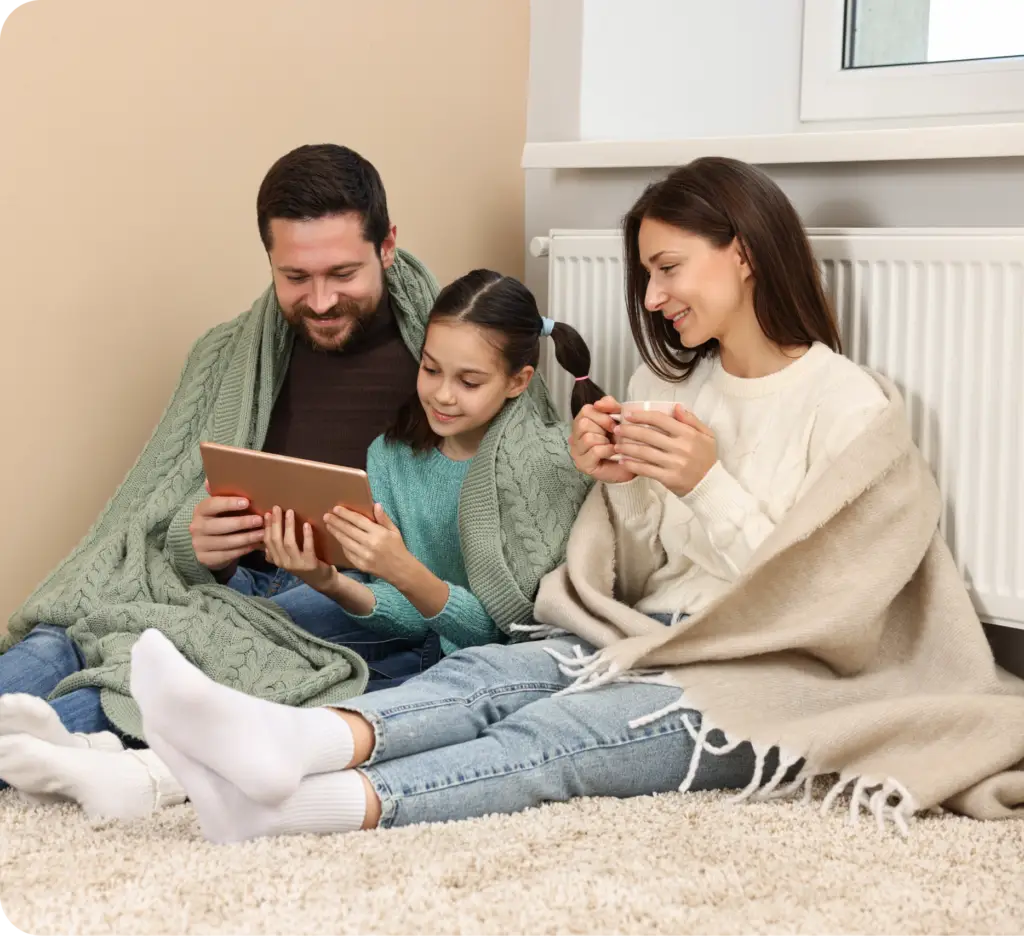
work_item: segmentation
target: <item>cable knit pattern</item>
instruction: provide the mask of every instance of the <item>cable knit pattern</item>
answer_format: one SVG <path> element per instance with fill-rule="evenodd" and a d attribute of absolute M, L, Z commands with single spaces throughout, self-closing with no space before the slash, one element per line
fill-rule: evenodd
<path fill-rule="evenodd" d="M 695 613 L 726 592 L 748 565 L 752 556 L 798 499 L 823 474 L 852 439 L 886 408 L 886 399 L 875 381 L 856 364 L 819 343 L 785 369 L 761 379 L 740 379 L 727 373 L 717 358 L 703 361 L 687 381 L 676 385 L 661 380 L 643 366 L 633 377 L 627 395 L 629 400 L 671 400 L 682 404 L 715 432 L 720 459 L 688 495 L 678 498 L 658 483 L 644 479 L 606 487 L 606 499 L 620 545 L 617 587 L 622 597 L 646 613 L 682 611 Z"/>
<path fill-rule="evenodd" d="M 7 649 L 42 622 L 65 627 L 84 653 L 86 668 L 57 685 L 54 698 L 86 686 L 101 687 L 104 711 L 123 733 L 141 738 L 139 713 L 128 693 L 129 652 L 142 630 L 152 627 L 160 630 L 194 663 L 214 679 L 253 695 L 292 705 L 320 705 L 354 696 L 365 686 L 366 666 L 352 651 L 323 642 L 299 628 L 271 602 L 246 598 L 219 584 L 195 557 L 188 530 L 194 506 L 205 496 L 199 442 L 205 440 L 253 448 L 262 446 L 273 405 L 289 360 L 292 334 L 281 315 L 272 286 L 242 315 L 209 331 L 193 346 L 171 400 L 142 454 L 82 541 L 13 615 L 1 649 Z M 416 355 L 421 351 L 427 317 L 438 287 L 428 271 L 411 255 L 400 250 L 395 264 L 387 271 L 387 283 L 404 339 Z"/>
<path fill-rule="evenodd" d="M 510 402 L 493 422 L 472 463 L 463 486 L 459 518 L 463 555 L 470 587 L 497 626 L 514 640 L 524 636 L 512 630 L 514 624 L 530 624 L 533 617 L 533 603 L 541 578 L 563 561 L 568 537 L 579 509 L 593 482 L 576 470 L 568 451 L 569 426 L 559 421 L 539 374 L 531 383 L 531 391 Z"/>

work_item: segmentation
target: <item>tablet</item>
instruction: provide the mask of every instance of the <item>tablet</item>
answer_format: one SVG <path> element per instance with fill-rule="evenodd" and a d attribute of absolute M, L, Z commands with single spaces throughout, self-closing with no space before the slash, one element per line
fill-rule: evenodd
<path fill-rule="evenodd" d="M 302 523 L 311 523 L 317 556 L 325 562 L 345 568 L 352 568 L 342 547 L 327 531 L 323 517 L 336 506 L 344 506 L 373 519 L 374 501 L 366 472 L 356 469 L 202 441 L 200 448 L 205 472 L 212 495 L 246 497 L 251 506 L 241 513 L 265 515 L 276 505 L 284 511 L 291 508 L 296 514 L 296 534 L 301 543 Z"/>

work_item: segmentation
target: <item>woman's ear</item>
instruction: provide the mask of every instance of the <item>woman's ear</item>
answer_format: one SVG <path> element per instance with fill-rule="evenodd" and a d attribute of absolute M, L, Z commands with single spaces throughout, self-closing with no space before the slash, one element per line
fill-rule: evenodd
<path fill-rule="evenodd" d="M 512 376 L 506 396 L 507 399 L 513 399 L 521 395 L 528 387 L 535 373 L 535 367 L 528 365 L 521 369 L 518 373 Z"/>
<path fill-rule="evenodd" d="M 739 272 L 744 281 L 753 276 L 753 269 L 749 259 L 750 254 L 747 246 L 738 235 L 733 238 L 731 246 L 733 251 Z"/>

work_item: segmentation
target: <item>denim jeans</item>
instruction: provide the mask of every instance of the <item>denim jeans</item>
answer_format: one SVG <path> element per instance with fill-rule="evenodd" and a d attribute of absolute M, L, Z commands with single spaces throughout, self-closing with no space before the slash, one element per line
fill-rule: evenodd
<path fill-rule="evenodd" d="M 478 817 L 492 813 L 512 813 L 544 803 L 586 796 L 629 797 L 676 790 L 687 775 L 695 743 L 681 721 L 681 712 L 636 729 L 628 724 L 679 699 L 679 688 L 646 683 L 620 683 L 574 694 L 554 696 L 571 682 L 545 648 L 571 656 L 574 645 L 589 653 L 594 649 L 573 636 L 507 646 L 488 646 L 462 649 L 403 685 L 350 700 L 334 707 L 361 714 L 375 728 L 375 748 L 362 770 L 381 800 L 383 827 Z M 748 743 L 725 755 L 702 754 L 691 790 L 744 788 L 753 776 L 756 756 Z M 764 778 L 771 778 L 779 764 L 774 754 L 765 759 Z M 725 739 L 715 730 L 708 740 L 719 746 Z M 693 725 L 699 730 L 701 714 L 688 712 Z"/>
<path fill-rule="evenodd" d="M 0 693 L 23 693 L 46 698 L 60 681 L 84 668 L 84 660 L 79 650 L 63 628 L 40 623 L 25 638 L 0 657 Z M 53 701 L 52 705 L 69 731 L 90 733 L 113 729 L 100 706 L 100 690 L 93 688 L 78 689 Z"/>
<path fill-rule="evenodd" d="M 0 656 L 0 693 L 23 693 L 46 698 L 61 680 L 83 669 L 84 661 L 80 652 L 63 628 L 40 623 L 24 639 Z M 54 700 L 51 704 L 66 728 L 72 732 L 90 733 L 115 730 L 101 708 L 99 688 L 82 688 Z M 7 784 L 0 780 L 0 790 Z"/>
<path fill-rule="evenodd" d="M 267 598 L 281 607 L 298 626 L 323 640 L 350 648 L 366 661 L 370 671 L 366 693 L 395 686 L 431 667 L 443 657 L 439 636 L 432 631 L 423 642 L 385 636 L 362 626 L 354 620 L 334 601 L 318 592 L 281 568 L 272 574 L 240 566 L 227 584 L 242 594 Z M 360 580 L 366 580 L 358 572 L 345 573 Z"/>

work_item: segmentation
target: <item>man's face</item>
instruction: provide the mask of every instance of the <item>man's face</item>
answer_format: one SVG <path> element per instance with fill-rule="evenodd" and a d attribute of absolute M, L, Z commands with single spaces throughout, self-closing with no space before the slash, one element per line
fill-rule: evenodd
<path fill-rule="evenodd" d="M 392 227 L 378 255 L 372 243 L 363 238 L 362 216 L 354 212 L 312 220 L 273 219 L 270 223 L 271 247 L 269 255 L 278 302 L 288 323 L 314 347 L 327 351 L 338 351 L 356 334 L 361 324 L 372 318 L 383 296 L 385 271 L 394 261 L 396 229 Z"/>

